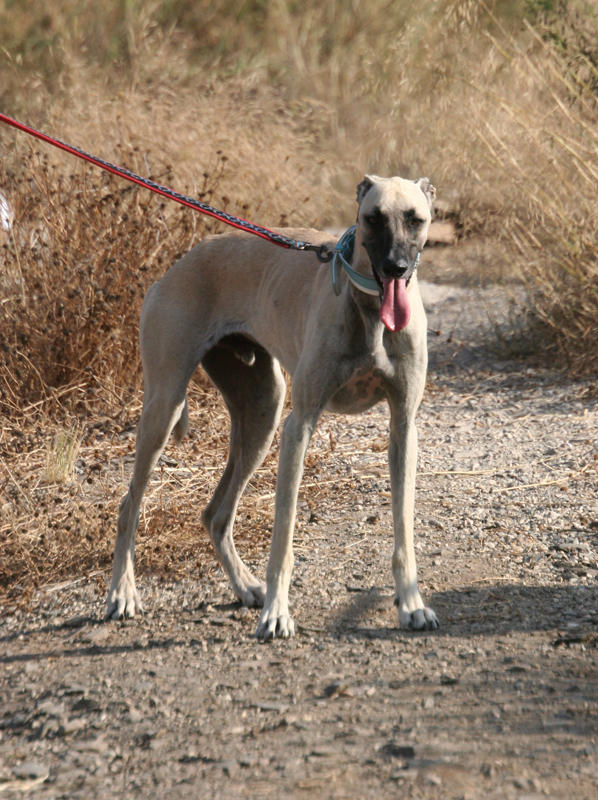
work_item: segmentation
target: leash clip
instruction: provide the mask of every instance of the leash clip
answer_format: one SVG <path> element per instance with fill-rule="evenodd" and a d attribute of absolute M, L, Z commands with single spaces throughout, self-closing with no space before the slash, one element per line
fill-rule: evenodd
<path fill-rule="evenodd" d="M 334 250 L 331 250 L 325 243 L 315 249 L 316 256 L 321 263 L 326 263 L 330 262 L 333 258 L 334 254 Z"/>

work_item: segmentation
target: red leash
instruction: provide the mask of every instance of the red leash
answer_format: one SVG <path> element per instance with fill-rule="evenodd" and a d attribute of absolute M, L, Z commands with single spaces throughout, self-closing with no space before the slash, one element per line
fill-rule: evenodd
<path fill-rule="evenodd" d="M 107 171 L 184 205 L 236 228 L 261 237 L 281 247 L 306 251 L 314 251 L 321 261 L 329 261 L 333 255 L 325 245 L 320 246 L 294 240 L 271 230 L 217 209 L 207 204 L 178 193 L 171 189 L 139 176 L 125 168 L 118 166 L 92 155 L 74 146 L 65 143 L 18 121 L 0 112 L 0 121 Z"/>

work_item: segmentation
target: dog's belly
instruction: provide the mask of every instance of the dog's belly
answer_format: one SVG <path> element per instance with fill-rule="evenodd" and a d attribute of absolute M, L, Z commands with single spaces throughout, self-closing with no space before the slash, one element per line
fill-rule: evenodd
<path fill-rule="evenodd" d="M 340 413 L 359 413 L 368 409 L 383 399 L 385 395 L 381 375 L 369 368 L 355 371 L 351 377 L 332 397 L 327 406 L 328 410 Z"/>

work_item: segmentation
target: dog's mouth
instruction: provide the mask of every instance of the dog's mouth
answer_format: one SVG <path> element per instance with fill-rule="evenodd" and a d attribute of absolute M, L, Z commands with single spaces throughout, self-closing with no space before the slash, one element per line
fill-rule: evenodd
<path fill-rule="evenodd" d="M 410 307 L 409 298 L 407 292 L 407 280 L 403 277 L 399 278 L 395 277 L 380 277 L 382 296 L 380 311 L 380 319 L 388 330 L 395 332 L 402 330 L 407 326 L 410 318 Z"/>
<path fill-rule="evenodd" d="M 392 332 L 398 332 L 404 329 L 409 323 L 411 314 L 410 304 L 407 288 L 418 266 L 420 256 L 419 251 L 415 252 L 415 245 L 410 245 L 407 252 L 402 252 L 381 258 L 366 241 L 364 245 L 369 257 L 375 279 L 378 285 L 380 294 L 380 307 L 379 318 L 388 330 Z"/>

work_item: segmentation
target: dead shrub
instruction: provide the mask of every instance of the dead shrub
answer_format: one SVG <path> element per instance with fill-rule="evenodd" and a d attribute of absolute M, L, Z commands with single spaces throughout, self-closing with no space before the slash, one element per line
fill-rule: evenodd
<path fill-rule="evenodd" d="M 4 414 L 24 413 L 40 402 L 73 410 L 85 410 L 96 405 L 94 398 L 100 396 L 105 407 L 125 402 L 139 386 L 137 331 L 140 304 L 146 289 L 198 233 L 199 223 L 174 209 L 108 174 L 85 170 L 63 173 L 47 155 L 19 147 L 19 172 L 5 164 L 0 173 L 0 185 L 10 185 L 15 202 L 16 220 L 12 235 L 4 248 L 3 313 L 0 319 L 0 403 Z M 154 178 L 167 180 L 172 177 L 166 168 Z"/>
<path fill-rule="evenodd" d="M 510 65 L 510 84 L 518 76 L 519 94 L 506 93 L 504 83 L 492 92 L 496 110 L 475 128 L 478 137 L 485 147 L 485 163 L 494 173 L 508 202 L 503 205 L 501 244 L 512 263 L 512 274 L 525 283 L 527 300 L 522 312 L 529 352 L 548 355 L 573 373 L 595 372 L 598 367 L 598 350 L 595 345 L 598 335 L 598 219 L 596 215 L 596 187 L 598 183 L 598 96 L 595 90 L 595 80 L 598 75 L 598 36 L 594 35 L 594 62 L 585 58 L 586 70 L 580 70 L 579 62 L 570 60 L 569 46 L 564 49 L 528 26 L 531 40 L 525 48 L 510 36 L 492 44 Z M 481 92 L 485 100 L 489 93 L 484 87 Z"/>

